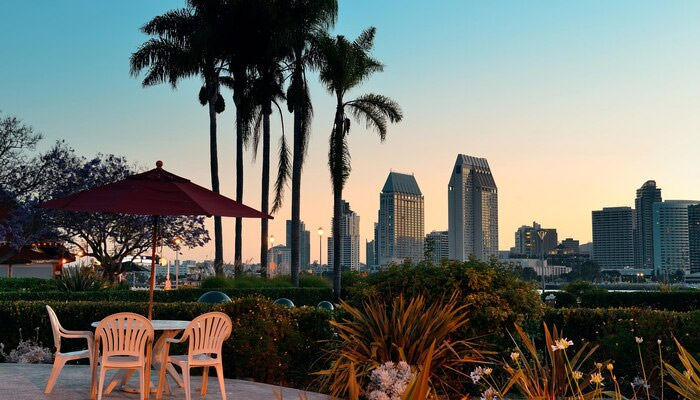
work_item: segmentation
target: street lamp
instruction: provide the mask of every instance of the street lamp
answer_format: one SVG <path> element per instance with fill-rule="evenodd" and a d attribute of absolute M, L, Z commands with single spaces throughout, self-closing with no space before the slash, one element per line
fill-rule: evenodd
<path fill-rule="evenodd" d="M 177 237 L 173 241 L 176 247 L 175 250 L 176 255 L 175 266 L 175 272 L 176 276 L 175 283 L 175 289 L 179 288 L 179 254 L 180 246 L 183 242 L 183 238 Z"/>
<path fill-rule="evenodd" d="M 161 257 L 160 262 L 161 266 L 167 266 L 166 273 L 166 280 L 164 284 L 164 289 L 166 290 L 170 290 L 171 288 L 170 273 L 170 265 L 167 259 Z"/>
<path fill-rule="evenodd" d="M 322 238 L 324 231 L 322 227 L 319 227 L 317 233 L 318 231 L 319 239 L 319 268 L 322 272 Z"/>
<path fill-rule="evenodd" d="M 545 290 L 545 283 L 544 260 L 544 239 L 547 233 L 547 231 L 542 229 L 537 231 L 537 233 L 540 239 L 540 254 L 542 278 L 542 293 L 544 296 Z"/>

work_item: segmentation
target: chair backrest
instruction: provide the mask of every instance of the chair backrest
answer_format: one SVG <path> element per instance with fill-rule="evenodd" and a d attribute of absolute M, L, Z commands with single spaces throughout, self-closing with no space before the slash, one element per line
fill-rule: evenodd
<path fill-rule="evenodd" d="M 154 340 L 154 330 L 150 320 L 136 313 L 121 313 L 113 314 L 103 319 L 98 325 L 95 332 L 96 340 L 101 344 L 103 357 L 114 355 L 121 355 L 138 356 L 141 360 L 145 355 L 146 347 Z"/>
<path fill-rule="evenodd" d="M 49 317 L 52 329 L 55 347 L 57 352 L 60 352 L 61 338 L 61 333 L 64 331 L 58 319 L 56 314 L 52 308 L 47 304 L 46 307 Z"/>
<path fill-rule="evenodd" d="M 232 329 L 232 322 L 230 318 L 227 314 L 220 312 L 211 312 L 199 316 L 190 322 L 184 333 L 188 338 L 189 347 L 188 352 L 189 361 L 192 362 L 193 357 L 200 354 L 213 354 L 220 358 L 223 342 L 230 337 Z"/>

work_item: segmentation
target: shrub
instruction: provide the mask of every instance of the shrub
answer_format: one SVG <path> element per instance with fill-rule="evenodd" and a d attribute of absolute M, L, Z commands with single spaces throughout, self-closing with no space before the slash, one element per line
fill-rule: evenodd
<path fill-rule="evenodd" d="M 56 290 L 56 283 L 54 279 L 26 278 L 4 278 L 0 278 L 0 292 L 29 291 L 45 291 Z"/>
<path fill-rule="evenodd" d="M 344 302 L 342 307 L 349 317 L 341 322 L 332 321 L 329 323 L 338 330 L 338 339 L 334 341 L 328 356 L 331 363 L 331 368 L 318 372 L 322 377 L 322 387 L 330 390 L 331 397 L 346 397 L 350 389 L 351 375 L 360 383 L 360 387 L 366 387 L 373 370 L 388 362 L 405 362 L 413 366 L 422 365 L 433 346 L 431 384 L 433 388 L 449 388 L 456 382 L 450 381 L 450 376 L 468 362 L 482 359 L 482 355 L 471 342 L 462 338 L 456 339 L 457 332 L 468 322 L 464 305 L 459 306 L 457 302 L 457 293 L 444 302 L 434 302 L 429 305 L 421 294 L 407 300 L 400 294 L 389 305 L 378 299 L 365 303 L 362 308 L 355 308 Z"/>
<path fill-rule="evenodd" d="M 107 288 L 108 282 L 96 273 L 93 268 L 84 267 L 86 268 L 71 267 L 69 268 L 64 268 L 61 276 L 56 279 L 56 285 L 59 291 L 70 292 L 95 291 Z"/>
<path fill-rule="evenodd" d="M 488 335 L 488 340 L 493 341 L 505 338 L 507 330 L 512 328 L 514 324 L 522 324 L 526 321 L 540 321 L 545 308 L 532 283 L 525 282 L 510 271 L 495 263 L 489 264 L 472 259 L 465 263 L 451 262 L 438 266 L 427 263 L 395 265 L 365 277 L 354 277 L 356 282 L 347 289 L 347 300 L 352 306 L 359 307 L 367 298 L 375 297 L 388 302 L 400 294 L 410 297 L 423 294 L 428 302 L 436 302 L 448 298 L 456 291 L 460 291 L 459 305 L 468 304 L 466 311 L 470 322 L 466 327 L 467 331 L 463 337 L 472 337 Z"/>
<path fill-rule="evenodd" d="M 683 291 L 658 292 L 650 291 L 626 292 L 595 292 L 587 293 L 581 296 L 581 307 L 592 308 L 644 307 L 658 310 L 681 311 L 691 311 L 700 309 L 700 291 L 694 290 L 687 290 Z"/>
<path fill-rule="evenodd" d="M 283 297 L 291 299 L 298 306 L 316 306 L 320 301 L 333 299 L 332 290 L 324 288 L 263 288 L 251 289 L 245 288 L 223 289 L 182 289 L 167 291 L 154 291 L 154 301 L 166 303 L 175 302 L 194 302 L 203 294 L 210 290 L 220 290 L 232 298 L 244 297 L 254 295 L 261 295 L 272 300 Z M 36 300 L 55 301 L 107 301 L 148 302 L 148 291 L 116 290 L 104 290 L 89 292 L 61 292 L 57 291 L 43 292 L 0 292 L 0 301 Z"/>
<path fill-rule="evenodd" d="M 323 356 L 323 348 L 317 343 L 333 338 L 329 322 L 334 316 L 329 311 L 308 307 L 290 309 L 272 305 L 268 298 L 256 296 L 237 299 L 225 305 L 211 305 L 195 303 L 157 303 L 154 308 L 154 319 L 175 319 L 190 320 L 203 313 L 213 310 L 225 311 L 232 319 L 234 326 L 231 338 L 224 343 L 224 370 L 227 376 L 233 378 L 248 378 L 267 383 L 303 386 L 311 382 L 308 368 Z M 6 349 L 15 348 L 19 342 L 19 329 L 25 332 L 31 332 L 40 327 L 37 342 L 50 346 L 54 343 L 44 301 L 20 301 L 12 302 L 0 301 L 0 338 Z M 135 312 L 146 315 L 147 303 L 113 302 L 48 302 L 55 310 L 63 326 L 70 330 L 92 330 L 90 324 L 116 312 Z M 66 341 L 61 350 L 68 351 L 79 349 L 85 342 Z M 173 353 L 187 350 L 174 348 Z"/>
<path fill-rule="evenodd" d="M 558 308 L 565 308 L 576 307 L 578 304 L 576 295 L 563 291 L 558 292 L 546 292 L 541 295 L 542 299 L 546 301 L 546 297 L 553 296 L 555 299 L 554 306 Z"/>

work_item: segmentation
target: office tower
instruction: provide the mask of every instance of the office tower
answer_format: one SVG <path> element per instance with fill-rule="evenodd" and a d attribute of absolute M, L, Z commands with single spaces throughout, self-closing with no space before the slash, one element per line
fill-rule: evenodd
<path fill-rule="evenodd" d="M 426 235 L 425 242 L 425 251 L 424 249 L 425 258 L 431 261 L 435 264 L 439 264 L 443 260 L 449 259 L 449 242 L 448 240 L 449 236 L 447 231 L 432 231 Z"/>
<path fill-rule="evenodd" d="M 378 223 L 375 222 L 373 228 L 373 233 L 374 241 L 373 239 L 374 254 L 373 252 L 374 257 L 373 266 L 376 266 L 375 267 L 380 265 L 379 260 L 379 252 L 378 248 L 379 238 L 379 232 Z"/>
<path fill-rule="evenodd" d="M 629 207 L 609 207 L 596 211 L 592 212 L 593 249 L 592 259 L 598 262 L 601 269 L 619 269 L 632 268 L 634 264 L 633 221 L 633 210 Z"/>
<path fill-rule="evenodd" d="M 360 241 L 359 227 L 360 223 L 360 217 L 353 211 L 352 211 L 348 202 L 342 200 L 341 211 L 340 231 L 341 241 L 340 249 L 341 255 L 341 269 L 348 270 L 359 271 Z M 333 236 L 328 237 L 328 264 L 331 269 L 333 268 L 333 257 L 334 253 L 333 246 Z"/>
<path fill-rule="evenodd" d="M 472 255 L 479 259 L 486 261 L 491 257 L 498 257 L 498 211 L 497 188 L 486 158 L 477 158 L 459 154 L 452 172 L 448 187 L 448 216 L 449 258 L 454 260 L 465 261 Z"/>
<path fill-rule="evenodd" d="M 289 247 L 282 245 L 278 245 L 268 249 L 268 273 L 271 277 L 275 276 L 288 275 L 291 273 L 291 250 Z"/>
<path fill-rule="evenodd" d="M 654 265 L 652 208 L 654 203 L 662 201 L 661 193 L 661 189 L 656 187 L 656 182 L 653 180 L 647 180 L 636 192 L 634 216 L 635 215 L 634 243 L 635 245 L 635 267 L 639 269 L 652 269 Z"/>
<path fill-rule="evenodd" d="M 366 240 L 366 265 L 368 269 L 375 266 L 375 241 L 373 240 L 370 241 Z"/>
<path fill-rule="evenodd" d="M 679 200 L 669 200 L 661 202 L 654 203 L 652 207 L 654 272 L 657 277 L 664 276 L 681 271 L 685 273 L 690 273 L 688 210 L 689 206 L 700 203 L 699 201 Z"/>
<path fill-rule="evenodd" d="M 573 253 L 579 253 L 579 240 L 576 240 L 572 238 L 565 238 L 567 239 L 562 240 L 560 246 L 564 249 L 570 250 L 572 254 Z"/>
<path fill-rule="evenodd" d="M 688 205 L 688 228 L 689 250 L 690 273 L 700 273 L 700 205 Z"/>
<path fill-rule="evenodd" d="M 309 267 L 310 263 L 310 232 L 306 230 L 304 222 L 300 220 L 300 268 L 305 269 Z M 291 249 L 291 245 L 292 221 L 287 219 L 286 224 L 286 246 Z"/>
<path fill-rule="evenodd" d="M 556 229 L 552 228 L 541 228 L 541 225 L 534 221 L 532 226 L 522 225 L 515 233 L 515 243 L 514 250 L 517 255 L 527 257 L 525 258 L 539 257 L 541 253 L 543 244 L 545 254 L 550 251 L 556 248 L 558 244 L 558 237 Z M 542 241 L 537 233 L 541 230 L 546 232 L 543 240 Z"/>
<path fill-rule="evenodd" d="M 413 175 L 391 172 L 388 177 L 380 194 L 380 204 L 377 231 L 377 249 L 379 261 L 378 265 L 384 266 L 393 262 L 401 262 L 407 259 L 417 262 L 423 259 L 424 241 L 424 199 L 416 180 Z"/>

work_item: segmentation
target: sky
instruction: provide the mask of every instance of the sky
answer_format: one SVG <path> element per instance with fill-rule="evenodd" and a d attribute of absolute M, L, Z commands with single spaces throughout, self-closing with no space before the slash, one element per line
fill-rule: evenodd
<path fill-rule="evenodd" d="M 700 1 L 506 1 L 340 0 L 338 21 L 332 32 L 353 38 L 370 25 L 377 28 L 374 56 L 385 64 L 385 71 L 371 77 L 349 97 L 371 92 L 390 96 L 402 106 L 405 120 L 390 127 L 385 143 L 361 124 L 354 124 L 349 140 L 353 169 L 343 196 L 361 218 L 361 262 L 365 262 L 364 245 L 376 223 L 380 189 L 390 171 L 413 173 L 425 197 L 425 231 L 447 230 L 447 184 L 458 153 L 487 158 L 499 189 L 499 248 L 511 248 L 516 228 L 535 221 L 558 230 L 559 238 L 573 237 L 584 242 L 591 241 L 591 211 L 607 206 L 633 206 L 635 191 L 647 179 L 656 179 L 664 199 L 700 199 L 700 168 L 698 153 L 700 134 Z M 165 169 L 209 187 L 208 113 L 196 100 L 201 79 L 184 80 L 175 90 L 166 85 L 143 88 L 139 79 L 129 76 L 128 57 L 147 38 L 138 29 L 152 17 L 183 5 L 183 1 L 0 1 L 0 111 L 17 116 L 45 135 L 44 148 L 63 138 L 81 154 L 114 153 L 148 168 L 163 159 Z M 327 162 L 328 136 L 332 127 L 334 100 L 311 74 L 312 96 L 315 112 L 308 156 L 302 180 L 301 218 L 312 233 L 311 260 L 319 259 L 317 227 L 330 231 L 332 195 Z M 235 197 L 235 158 L 234 109 L 229 92 L 224 94 L 228 108 L 219 118 L 219 153 L 222 194 Z M 244 203 L 260 209 L 260 163 L 246 152 Z M 244 261 L 259 260 L 260 222 L 244 219 Z M 285 204 L 269 225 L 278 245 L 285 240 L 285 220 L 291 217 L 289 189 Z M 224 219 L 225 262 L 233 261 L 234 219 Z M 204 247 L 184 251 L 184 258 L 213 259 L 212 242 Z M 273 120 L 273 154 L 281 133 L 277 116 Z M 291 141 L 291 115 L 284 112 L 285 126 Z M 325 235 L 322 261 L 327 262 Z"/>

